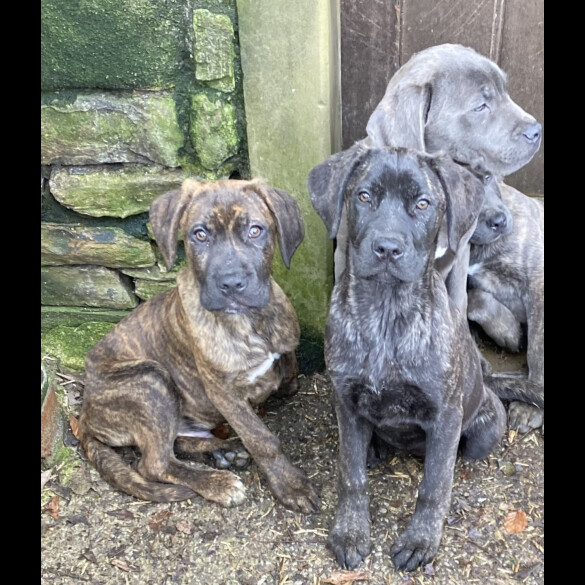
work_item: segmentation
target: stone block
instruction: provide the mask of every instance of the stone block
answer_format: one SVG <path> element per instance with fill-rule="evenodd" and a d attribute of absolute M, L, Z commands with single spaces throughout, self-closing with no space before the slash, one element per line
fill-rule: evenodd
<path fill-rule="evenodd" d="M 191 140 L 203 167 L 211 171 L 216 170 L 229 158 L 236 155 L 238 151 L 239 141 L 236 125 L 235 110 L 231 104 L 219 100 L 211 101 L 205 94 L 199 94 L 194 96 L 192 100 L 191 125 Z"/>
<path fill-rule="evenodd" d="M 54 328 L 60 326 L 75 327 L 88 322 L 102 322 L 115 324 L 129 314 L 130 310 L 117 310 L 88 307 L 62 306 L 41 306 L 41 333 L 45 333 Z"/>
<path fill-rule="evenodd" d="M 121 228 L 111 227 L 91 227 L 51 223 L 41 223 L 41 264 L 49 266 L 90 264 L 104 266 L 111 268 L 130 267 L 146 267 L 155 264 L 155 256 L 150 242 L 141 240 L 129 235 Z"/>
<path fill-rule="evenodd" d="M 134 308 L 139 303 L 130 288 L 130 284 L 124 280 L 118 272 L 101 266 L 46 266 L 41 268 L 41 304 L 53 306 L 74 306 L 97 307 L 120 310 Z"/>
<path fill-rule="evenodd" d="M 122 218 L 148 211 L 151 203 L 156 197 L 179 187 L 187 175 L 182 170 L 169 170 L 159 166 L 127 165 L 121 168 L 102 165 L 93 166 L 53 168 L 50 179 L 50 189 L 55 199 L 65 206 L 79 213 L 95 217 L 108 216 Z"/>
<path fill-rule="evenodd" d="M 215 14 L 205 9 L 196 9 L 193 14 L 195 75 L 197 80 L 206 82 L 209 86 L 224 92 L 231 92 L 235 88 L 234 65 L 234 32 L 232 22 L 228 16 L 221 14 Z"/>
<path fill-rule="evenodd" d="M 50 356 L 59 360 L 60 365 L 64 368 L 76 373 L 82 372 L 84 368 L 85 357 L 88 351 L 112 328 L 113 324 L 102 322 L 97 323 L 86 323 L 74 328 L 61 326 L 52 329 L 47 333 L 41 335 L 41 350 L 44 356 Z"/>
<path fill-rule="evenodd" d="M 169 88 L 175 85 L 180 71 L 181 50 L 186 50 L 188 20 L 185 16 L 192 0 L 85 0 L 81 1 L 43 0 L 41 4 L 41 88 L 45 90 L 57 90 L 98 87 L 106 89 L 132 89 L 137 88 L 152 89 Z"/>
<path fill-rule="evenodd" d="M 58 96 L 41 105 L 41 164 L 81 165 L 107 163 L 126 163 L 133 162 L 174 167 L 180 166 L 179 151 L 184 146 L 184 137 L 178 123 L 175 102 L 169 94 L 142 93 L 114 94 L 80 94 L 72 101 L 63 101 Z"/>

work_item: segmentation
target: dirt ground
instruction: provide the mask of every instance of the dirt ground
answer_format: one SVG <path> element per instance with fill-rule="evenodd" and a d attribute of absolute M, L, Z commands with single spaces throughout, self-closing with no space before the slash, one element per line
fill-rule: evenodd
<path fill-rule="evenodd" d="M 280 438 L 283 449 L 292 461 L 308 473 L 320 493 L 323 502 L 319 513 L 305 516 L 288 511 L 274 500 L 254 463 L 239 473 L 247 486 L 247 500 L 239 507 L 227 509 L 199 498 L 175 504 L 157 504 L 138 501 L 109 487 L 86 461 L 71 434 L 67 437 L 78 453 L 75 465 L 46 470 L 41 477 L 41 584 L 70 585 L 76 584 L 205 585 L 468 585 L 544 584 L 544 436 L 537 430 L 524 435 L 509 432 L 489 459 L 476 462 L 457 461 L 451 507 L 445 526 L 442 544 L 434 562 L 413 573 L 396 573 L 387 552 L 412 513 L 423 468 L 421 462 L 409 457 L 395 458 L 370 470 L 372 553 L 354 572 L 341 571 L 327 546 L 327 534 L 333 518 L 336 501 L 335 491 L 337 432 L 330 405 L 330 383 L 325 374 L 301 376 L 301 389 L 294 398 L 267 401 L 261 413 L 267 426 Z M 67 386 L 74 415 L 82 386 L 71 381 Z M 508 356 L 495 354 L 496 369 L 509 369 Z"/>

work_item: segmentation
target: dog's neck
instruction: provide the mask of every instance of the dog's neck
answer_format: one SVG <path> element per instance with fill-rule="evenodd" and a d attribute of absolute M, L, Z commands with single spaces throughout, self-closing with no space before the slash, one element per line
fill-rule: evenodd
<path fill-rule="evenodd" d="M 447 300 L 447 293 L 437 295 L 438 289 L 445 286 L 443 280 L 437 270 L 432 267 L 426 270 L 422 278 L 412 282 L 395 281 L 385 282 L 356 277 L 346 271 L 337 285 L 340 289 L 336 292 L 344 297 L 343 305 L 352 313 L 351 322 L 359 328 L 361 335 L 373 348 L 391 339 L 390 347 L 411 347 L 413 352 L 419 351 L 416 348 L 430 342 L 437 310 L 448 310 L 448 307 L 438 308 L 438 297 Z"/>

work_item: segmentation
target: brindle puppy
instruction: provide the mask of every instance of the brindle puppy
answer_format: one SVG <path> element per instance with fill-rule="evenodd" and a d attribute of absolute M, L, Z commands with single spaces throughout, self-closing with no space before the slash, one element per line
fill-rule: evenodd
<path fill-rule="evenodd" d="M 348 230 L 344 272 L 334 286 L 325 335 L 325 360 L 334 388 L 334 400 L 339 432 L 339 468 L 337 512 L 328 540 L 341 566 L 352 569 L 370 553 L 370 521 L 366 466 L 368 451 L 372 438 L 390 450 L 425 456 L 425 470 L 411 522 L 392 547 L 391 554 L 397 570 L 412 570 L 433 560 L 440 544 L 445 516 L 449 510 L 455 461 L 459 448 L 465 458 L 485 458 L 499 441 L 506 426 L 506 412 L 498 396 L 484 383 L 480 353 L 470 334 L 465 312 L 460 311 L 448 294 L 446 284 L 435 262 L 442 226 L 447 225 L 448 247 L 454 251 L 477 220 L 484 198 L 483 185 L 471 173 L 447 157 L 433 156 L 405 149 L 371 148 L 358 144 L 315 167 L 309 175 L 309 191 L 313 205 L 327 227 L 331 238 L 335 238 L 345 206 Z"/>
<path fill-rule="evenodd" d="M 291 464 L 280 448 L 279 441 L 259 419 L 253 407 L 278 390 L 294 392 L 297 372 L 295 355 L 300 333 L 296 315 L 290 302 L 270 274 L 276 239 L 286 267 L 304 236 L 304 226 L 297 203 L 285 192 L 270 187 L 261 181 L 223 181 L 205 184 L 186 179 L 180 190 L 170 192 L 153 201 L 150 212 L 151 225 L 168 269 L 175 261 L 178 234 L 183 236 L 188 265 L 180 270 L 176 287 L 143 303 L 101 340 L 87 355 L 85 393 L 79 424 L 80 441 L 88 457 L 108 483 L 140 499 L 167 502 L 187 499 L 197 494 L 226 506 L 241 503 L 245 496 L 243 482 L 231 471 L 192 467 L 176 458 L 173 448 L 176 440 L 186 452 L 214 451 L 228 445 L 208 432 L 225 420 L 231 425 L 265 476 L 272 492 L 284 506 L 306 514 L 318 508 L 318 496 L 304 473 Z M 136 446 L 142 455 L 135 470 L 126 465 L 113 447 Z"/>

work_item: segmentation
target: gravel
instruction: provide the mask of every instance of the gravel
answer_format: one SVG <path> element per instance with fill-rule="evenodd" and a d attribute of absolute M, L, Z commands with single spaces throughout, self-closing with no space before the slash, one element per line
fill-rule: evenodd
<path fill-rule="evenodd" d="M 421 461 L 408 457 L 396 457 L 369 470 L 373 553 L 354 571 L 341 571 L 327 546 L 327 533 L 332 522 L 336 501 L 335 491 L 337 432 L 330 405 L 331 386 L 326 375 L 318 373 L 300 377 L 300 391 L 294 398 L 269 400 L 260 413 L 268 427 L 280 438 L 284 452 L 311 477 L 322 498 L 321 512 L 305 516 L 288 511 L 275 501 L 253 461 L 247 469 L 237 471 L 247 486 L 247 501 L 235 508 L 223 508 L 200 498 L 173 504 L 161 504 L 138 501 L 108 486 L 86 461 L 72 435 L 68 436 L 76 456 L 72 463 L 43 472 L 41 495 L 41 583 L 49 585 L 94 584 L 187 585 L 307 585 L 396 584 L 469 585 L 544 584 L 544 436 L 537 430 L 524 435 L 509 432 L 490 458 L 475 462 L 457 461 L 451 507 L 446 523 L 442 543 L 435 561 L 411 574 L 395 572 L 387 551 L 411 516 L 423 468 Z"/>

